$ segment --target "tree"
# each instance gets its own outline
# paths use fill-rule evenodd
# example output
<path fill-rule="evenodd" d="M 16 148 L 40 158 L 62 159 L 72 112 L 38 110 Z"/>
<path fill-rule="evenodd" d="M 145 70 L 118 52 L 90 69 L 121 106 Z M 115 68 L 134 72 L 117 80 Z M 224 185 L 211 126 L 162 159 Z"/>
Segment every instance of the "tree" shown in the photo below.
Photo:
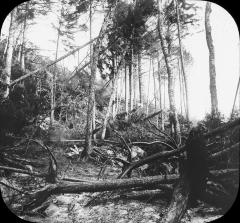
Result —
<path fill-rule="evenodd" d="M 206 39 L 209 52 L 209 68 L 210 82 L 210 86 L 211 104 L 211 112 L 213 115 L 217 114 L 218 110 L 218 100 L 217 96 L 216 79 L 215 59 L 215 53 L 212 36 L 212 31 L 210 21 L 210 15 L 212 10 L 211 7 L 211 3 L 209 2 L 206 3 L 205 16 L 205 23 Z"/>
<path fill-rule="evenodd" d="M 162 82 L 161 71 L 160 56 L 160 52 L 158 51 L 157 59 L 158 71 L 157 69 L 158 75 L 159 91 L 159 103 L 160 107 L 159 105 L 161 111 L 160 118 L 161 116 L 160 122 L 160 126 L 163 131 L 164 129 L 164 118 L 163 113 L 162 98 L 162 92 L 161 88 Z"/>
<path fill-rule="evenodd" d="M 16 27 L 16 22 L 15 24 L 17 8 L 14 8 L 11 13 L 10 16 L 10 23 L 9 28 L 8 43 L 6 53 L 5 65 L 4 74 L 4 79 L 5 89 L 3 93 L 3 98 L 7 98 L 9 95 L 9 87 L 11 79 L 12 60 L 13 58 L 14 39 L 14 34 Z"/>
<path fill-rule="evenodd" d="M 161 17 L 160 12 L 161 12 L 160 8 L 161 9 L 160 1 L 158 0 L 159 13 L 158 14 L 158 22 L 157 26 L 160 42 L 161 46 L 161 50 L 162 50 L 165 62 L 168 78 L 168 91 L 170 108 L 170 112 L 169 116 L 170 122 L 171 125 L 174 130 L 174 136 L 177 141 L 179 140 L 179 136 L 180 132 L 179 124 L 176 111 L 175 98 L 173 74 L 172 69 L 170 63 L 170 57 L 171 57 L 170 53 L 166 44 L 166 39 L 164 39 L 162 28 Z"/>
<path fill-rule="evenodd" d="M 88 159 L 90 154 L 92 153 L 92 128 L 93 112 L 95 93 L 95 89 L 94 85 L 96 76 L 96 72 L 98 61 L 99 54 L 101 49 L 101 46 L 104 35 L 107 31 L 108 25 L 111 21 L 112 17 L 113 5 L 111 4 L 107 13 L 105 17 L 99 34 L 99 38 L 97 40 L 93 49 L 92 61 L 91 70 L 91 74 L 89 82 L 89 95 L 88 99 L 87 120 L 86 128 L 85 143 L 85 147 L 82 153 L 82 158 L 84 159 Z"/>
<path fill-rule="evenodd" d="M 73 35 L 76 30 L 77 26 L 77 21 L 79 17 L 79 14 L 75 13 L 75 9 L 71 7 L 70 1 L 65 0 L 61 0 L 59 5 L 60 7 L 57 17 L 57 23 L 56 27 L 53 23 L 53 28 L 56 29 L 57 33 L 56 47 L 55 56 L 55 60 L 59 59 L 58 58 L 58 55 L 60 43 L 61 43 L 65 46 L 65 50 L 70 49 L 72 49 L 73 45 L 72 40 L 73 42 L 74 38 Z M 52 76 L 51 91 L 51 116 L 50 114 L 51 120 L 51 127 L 55 118 L 54 116 L 56 104 L 56 87 L 57 83 L 56 72 L 54 71 Z"/>
<path fill-rule="evenodd" d="M 33 0 L 25 2 L 18 6 L 17 16 L 16 20 L 17 24 L 21 27 L 19 34 L 19 39 L 20 43 L 18 49 L 18 60 L 20 64 L 22 70 L 25 71 L 25 58 L 26 36 L 26 32 L 29 27 L 29 26 L 33 24 L 33 22 L 31 23 L 37 16 L 41 15 L 45 15 L 49 12 L 51 8 L 51 4 L 49 0 Z M 16 44 L 17 46 L 17 42 L 16 40 Z"/>
<path fill-rule="evenodd" d="M 185 69 L 183 55 L 181 36 L 181 29 L 180 24 L 179 11 L 178 2 L 177 0 L 173 0 L 175 1 L 176 12 L 177 18 L 177 26 L 178 32 L 177 32 L 179 44 L 180 58 L 181 65 L 183 77 L 184 79 L 185 92 L 186 100 L 186 119 L 189 120 L 189 107 L 188 90 L 188 83 L 185 71 Z"/>
<path fill-rule="evenodd" d="M 141 62 L 142 64 L 141 57 L 141 52 L 139 52 L 137 56 L 138 66 L 138 70 L 139 86 L 139 101 L 142 107 L 143 99 L 143 91 L 144 87 L 142 75 Z"/>

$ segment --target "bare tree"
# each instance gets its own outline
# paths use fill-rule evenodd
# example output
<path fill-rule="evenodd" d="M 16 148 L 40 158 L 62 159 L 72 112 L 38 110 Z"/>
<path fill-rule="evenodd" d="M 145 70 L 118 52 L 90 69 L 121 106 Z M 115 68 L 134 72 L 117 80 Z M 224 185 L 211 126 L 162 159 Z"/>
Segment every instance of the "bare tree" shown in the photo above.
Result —
<path fill-rule="evenodd" d="M 6 84 L 6 87 L 4 92 L 3 93 L 3 98 L 7 98 L 9 95 L 9 87 L 11 79 L 11 69 L 13 56 L 14 40 L 15 24 L 16 12 L 17 8 L 14 8 L 11 13 L 10 16 L 9 34 L 8 37 L 8 43 L 6 51 L 5 67 L 4 74 L 4 84 Z"/>
<path fill-rule="evenodd" d="M 143 88 L 144 90 L 143 81 L 142 75 L 141 62 L 142 58 L 141 56 L 141 52 L 139 52 L 137 56 L 138 66 L 138 70 L 139 86 L 139 98 L 141 106 L 143 102 Z"/>
<path fill-rule="evenodd" d="M 148 82 L 148 86 L 147 99 L 146 112 L 148 115 L 149 109 L 149 97 L 150 83 L 150 78 L 151 70 L 151 66 L 152 62 L 151 64 L 152 61 L 150 56 L 149 59 L 149 71 Z"/>
<path fill-rule="evenodd" d="M 180 58 L 181 65 L 183 77 L 184 79 L 185 94 L 186 98 L 186 119 L 189 120 L 189 107 L 188 90 L 188 83 L 185 70 L 183 55 L 182 45 L 181 34 L 181 29 L 179 15 L 178 1 L 176 0 L 175 0 L 175 4 L 177 17 L 177 28 L 178 32 L 177 32 L 179 44 Z"/>
<path fill-rule="evenodd" d="M 178 141 L 180 132 L 179 124 L 176 111 L 175 98 L 174 83 L 174 79 L 172 69 L 170 63 L 170 56 L 171 56 L 167 49 L 167 44 L 166 46 L 165 40 L 163 35 L 160 12 L 161 12 L 160 7 L 161 9 L 160 1 L 158 0 L 159 11 L 158 16 L 158 22 L 157 27 L 160 41 L 161 47 L 163 54 L 165 62 L 168 78 L 168 91 L 170 108 L 170 112 L 169 116 L 170 122 L 171 125 L 174 130 L 174 136 Z"/>
<path fill-rule="evenodd" d="M 162 98 L 162 93 L 161 86 L 162 82 L 161 75 L 161 69 L 160 58 L 159 54 L 160 54 L 158 51 L 157 63 L 158 61 L 158 74 L 159 90 L 159 103 L 160 107 L 159 105 L 161 111 L 162 111 L 160 115 L 160 126 L 163 131 L 164 129 L 164 122 L 163 117 L 164 119 L 163 113 Z"/>
<path fill-rule="evenodd" d="M 210 15 L 212 10 L 211 7 L 211 3 L 209 2 L 206 3 L 205 16 L 205 23 L 206 39 L 209 52 L 209 66 L 210 84 L 211 103 L 211 111 L 213 115 L 217 113 L 218 111 L 218 100 L 217 96 L 216 79 L 215 59 L 215 51 L 213 43 L 212 35 L 212 31 L 210 21 Z"/>
<path fill-rule="evenodd" d="M 89 156 L 92 152 L 92 130 L 93 116 L 93 112 L 95 101 L 95 89 L 94 85 L 96 77 L 96 73 L 98 58 L 100 51 L 103 37 L 108 27 L 108 25 L 112 18 L 112 6 L 110 6 L 109 10 L 106 15 L 103 22 L 99 35 L 99 36 L 93 49 L 92 56 L 91 70 L 91 74 L 89 84 L 89 95 L 88 99 L 87 120 L 86 128 L 85 143 L 85 147 L 82 153 L 82 158 L 87 160 Z"/>
<path fill-rule="evenodd" d="M 125 63 L 125 112 L 128 113 L 128 92 L 127 85 L 128 81 L 127 68 L 126 61 Z"/>

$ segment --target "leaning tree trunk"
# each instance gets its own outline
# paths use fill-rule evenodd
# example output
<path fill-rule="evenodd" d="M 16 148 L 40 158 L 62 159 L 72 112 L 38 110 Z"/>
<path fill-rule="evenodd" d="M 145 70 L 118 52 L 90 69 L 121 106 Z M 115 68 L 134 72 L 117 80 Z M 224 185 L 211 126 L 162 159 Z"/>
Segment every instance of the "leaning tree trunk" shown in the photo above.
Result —
<path fill-rule="evenodd" d="M 184 215 L 187 209 L 188 205 L 190 190 L 188 179 L 184 176 L 183 176 L 178 183 L 175 188 L 173 193 L 171 202 L 166 213 L 161 221 L 163 223 L 176 223 L 180 222 L 180 221 Z"/>
<path fill-rule="evenodd" d="M 109 11 L 105 17 L 100 31 L 99 36 L 94 47 L 92 54 L 91 73 L 89 85 L 89 94 L 88 101 L 87 118 L 86 131 L 85 140 L 85 147 L 82 153 L 82 158 L 87 159 L 92 152 L 92 129 L 93 113 L 93 109 L 95 98 L 95 93 L 94 84 L 96 76 L 96 72 L 98 59 L 100 51 L 103 35 L 106 31 L 110 20 L 112 16 L 112 7 L 110 7 Z"/>
<path fill-rule="evenodd" d="M 174 79 L 172 69 L 170 65 L 170 55 L 167 50 L 167 48 L 163 35 L 161 22 L 160 13 L 160 1 L 158 0 L 159 9 L 158 16 L 158 22 L 157 27 L 160 41 L 161 47 L 163 54 L 166 66 L 167 73 L 168 77 L 168 90 L 170 109 L 170 113 L 169 117 L 171 126 L 174 128 L 174 138 L 178 141 L 179 141 L 180 135 L 180 131 L 179 124 L 177 116 L 175 101 L 174 83 Z"/>
<path fill-rule="evenodd" d="M 188 89 L 188 83 L 185 71 L 185 68 L 183 58 L 182 44 L 181 37 L 181 29 L 180 24 L 179 13 L 178 2 L 175 0 L 176 9 L 177 19 L 178 38 L 179 44 L 180 55 L 180 59 L 182 71 L 183 76 L 184 80 L 185 91 L 186 101 L 186 119 L 189 120 L 189 106 Z"/>
<path fill-rule="evenodd" d="M 209 66 L 210 84 L 211 103 L 211 111 L 214 116 L 218 111 L 218 101 L 217 96 L 216 79 L 215 60 L 215 53 L 212 36 L 212 31 L 210 21 L 210 15 L 212 10 L 211 7 L 211 3 L 209 2 L 206 3 L 205 18 L 205 23 L 206 39 L 209 52 Z"/>
<path fill-rule="evenodd" d="M 15 23 L 16 12 L 16 8 L 14 9 L 13 9 L 10 15 L 11 16 L 9 28 L 8 45 L 6 51 L 6 56 L 4 74 L 4 84 L 6 84 L 5 90 L 4 90 L 3 94 L 3 98 L 7 98 L 9 95 L 9 87 L 11 79 L 11 70 L 13 55 L 14 41 Z"/>

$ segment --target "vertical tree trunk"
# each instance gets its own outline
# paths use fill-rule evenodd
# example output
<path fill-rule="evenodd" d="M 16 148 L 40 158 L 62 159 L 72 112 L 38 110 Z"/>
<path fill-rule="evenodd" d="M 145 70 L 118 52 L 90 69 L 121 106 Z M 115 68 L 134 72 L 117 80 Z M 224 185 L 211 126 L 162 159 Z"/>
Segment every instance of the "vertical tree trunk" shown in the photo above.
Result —
<path fill-rule="evenodd" d="M 20 53 L 21 51 L 20 58 L 20 62 L 21 68 L 24 72 L 25 70 L 25 36 L 27 24 L 27 15 L 29 6 L 29 2 L 26 2 L 25 5 L 25 14 L 23 26 L 22 37 L 22 41 L 21 48 Z"/>
<path fill-rule="evenodd" d="M 133 84 L 133 80 L 132 67 L 132 52 L 131 50 L 130 56 L 130 60 L 128 64 L 129 70 L 129 91 L 130 107 L 130 112 L 133 108 L 133 86 L 132 88 Z"/>
<path fill-rule="evenodd" d="M 116 75 L 117 63 L 117 58 L 118 57 L 114 56 L 113 64 L 114 72 L 115 81 L 114 86 L 114 90 L 113 94 L 114 94 L 113 98 L 112 111 L 112 115 L 113 119 L 115 117 L 116 107 L 117 92 L 118 88 L 117 90 L 118 86 L 118 76 L 116 76 L 117 74 Z"/>
<path fill-rule="evenodd" d="M 152 70 L 153 74 L 151 75 L 153 75 L 153 79 L 154 89 L 153 88 L 154 92 L 154 111 L 158 110 L 157 109 L 157 102 L 156 87 L 155 73 L 154 66 L 154 57 L 152 60 Z M 156 125 L 158 126 L 159 115 L 157 115 L 156 118 Z"/>
<path fill-rule="evenodd" d="M 118 77 L 119 72 L 121 68 L 123 57 L 122 58 L 118 65 L 117 70 L 116 67 L 116 60 L 113 60 L 113 66 L 114 74 L 112 82 L 111 94 L 108 106 L 107 113 L 104 120 L 103 129 L 101 137 L 101 139 L 104 139 L 105 137 L 107 125 L 111 112 L 111 108 L 114 114 L 114 109 L 112 109 L 113 103 L 116 96 L 116 92 L 117 90 L 116 88 Z"/>
<path fill-rule="evenodd" d="M 119 79 L 117 76 L 116 85 L 115 83 L 116 88 L 115 93 L 115 97 L 113 98 L 115 98 L 113 110 L 113 119 L 114 119 L 117 113 L 119 98 L 119 92 L 117 91 L 119 91 L 118 87 L 119 89 L 118 85 Z"/>
<path fill-rule="evenodd" d="M 143 89 L 144 89 L 142 76 L 141 61 L 142 56 L 141 58 L 141 52 L 139 52 L 137 56 L 138 64 L 138 70 L 139 86 L 139 95 L 140 105 L 143 106 Z"/>
<path fill-rule="evenodd" d="M 6 56 L 4 74 L 4 81 L 6 85 L 6 87 L 3 93 L 3 98 L 7 98 L 9 95 L 9 86 L 11 79 L 11 70 L 13 53 L 14 43 L 15 22 L 16 14 L 16 8 L 14 8 L 11 13 L 10 16 L 11 16 L 10 21 L 9 30 L 8 43 L 6 51 Z"/>
<path fill-rule="evenodd" d="M 211 32 L 210 15 L 212 10 L 211 9 L 211 3 L 209 2 L 206 3 L 205 18 L 205 23 L 206 39 L 209 52 L 209 66 L 210 84 L 211 103 L 211 111 L 214 116 L 218 111 L 218 101 L 217 96 L 216 79 L 215 60 L 215 53 L 212 36 Z"/>
<path fill-rule="evenodd" d="M 150 85 L 150 81 L 151 67 L 151 57 L 149 57 L 149 71 L 148 82 L 148 86 L 147 99 L 146 112 L 147 116 L 149 112 L 149 95 Z"/>
<path fill-rule="evenodd" d="M 180 63 L 178 58 L 178 67 L 179 81 L 179 92 L 180 98 L 179 96 L 180 102 L 180 110 L 182 116 L 183 114 L 182 97 L 183 96 L 182 89 L 182 83 L 181 76 Z"/>
<path fill-rule="evenodd" d="M 118 113 L 120 109 L 121 112 L 121 105 L 122 99 L 122 95 L 124 91 L 123 89 L 124 83 L 124 78 L 123 71 L 121 74 L 119 90 L 120 92 L 119 98 L 117 106 L 117 113 Z"/>
<path fill-rule="evenodd" d="M 128 78 L 127 71 L 127 65 L 125 60 L 125 111 L 128 115 L 128 86 L 127 88 L 128 80 L 127 82 Z"/>
<path fill-rule="evenodd" d="M 158 73 L 159 89 L 159 105 L 160 105 L 159 107 L 162 112 L 161 111 L 160 118 L 161 116 L 160 121 L 160 126 L 163 131 L 164 129 L 164 122 L 163 118 L 164 118 L 163 114 L 162 99 L 161 84 L 162 80 L 161 82 L 161 72 L 160 61 L 159 52 L 158 54 L 158 59 L 157 57 L 158 63 Z"/>
<path fill-rule="evenodd" d="M 112 107 L 115 96 L 115 90 L 116 80 L 116 76 L 114 76 L 112 82 L 111 96 L 110 97 L 108 106 L 106 115 L 104 121 L 103 128 L 102 132 L 101 139 L 104 139 L 105 137 L 107 125 L 111 112 Z"/>
<path fill-rule="evenodd" d="M 89 95 L 88 99 L 87 120 L 86 128 L 85 143 L 85 147 L 82 153 L 81 157 L 84 159 L 88 159 L 89 156 L 92 152 L 92 127 L 93 113 L 93 109 L 95 98 L 95 92 L 94 81 L 95 83 L 97 65 L 99 54 L 104 33 L 106 32 L 109 21 L 111 18 L 112 12 L 112 8 L 110 5 L 110 8 L 105 17 L 99 34 L 99 38 L 97 40 L 92 53 L 91 74 L 89 84 Z"/>
<path fill-rule="evenodd" d="M 176 141 L 179 141 L 180 133 L 179 123 L 178 121 L 176 109 L 175 100 L 174 83 L 174 79 L 171 66 L 170 65 L 170 55 L 167 51 L 167 47 L 163 36 L 162 29 L 160 14 L 160 1 L 158 0 L 159 11 L 158 16 L 158 24 L 157 26 L 159 37 L 162 50 L 166 66 L 166 68 L 168 76 L 168 93 L 169 97 L 170 113 L 169 115 L 170 123 L 174 130 L 174 136 Z"/>
<path fill-rule="evenodd" d="M 178 36 L 179 45 L 180 55 L 180 59 L 182 71 L 184 82 L 185 89 L 186 103 L 186 119 L 189 120 L 189 106 L 188 89 L 188 81 L 186 76 L 184 63 L 183 58 L 182 44 L 181 37 L 181 31 L 179 15 L 179 11 L 178 4 L 177 0 L 175 0 L 176 11 L 177 17 L 177 24 L 178 34 L 177 32 Z"/>
<path fill-rule="evenodd" d="M 51 109 L 50 122 L 50 126 L 52 126 L 55 119 L 54 115 L 55 107 L 55 102 L 56 86 L 56 71 L 57 67 L 55 64 L 55 69 L 52 76 L 51 91 Z M 57 60 L 58 56 L 59 44 L 60 34 L 61 24 L 59 24 L 57 37 L 56 49 L 55 56 L 55 60 Z"/>
<path fill-rule="evenodd" d="M 137 59 L 135 55 L 133 57 L 133 107 L 137 105 L 137 91 L 136 93 L 137 87 L 137 62 L 136 58 Z"/>

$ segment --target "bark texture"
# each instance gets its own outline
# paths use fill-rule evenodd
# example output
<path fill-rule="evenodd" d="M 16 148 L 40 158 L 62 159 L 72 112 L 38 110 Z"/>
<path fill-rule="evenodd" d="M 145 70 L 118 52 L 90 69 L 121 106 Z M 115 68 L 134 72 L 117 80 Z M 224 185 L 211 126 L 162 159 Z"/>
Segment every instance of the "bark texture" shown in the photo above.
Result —
<path fill-rule="evenodd" d="M 5 90 L 3 93 L 3 98 L 7 98 L 9 95 L 9 87 L 11 79 L 11 70 L 13 54 L 14 43 L 14 39 L 15 25 L 16 9 L 17 8 L 13 9 L 10 15 L 11 16 L 10 20 L 9 31 L 8 43 L 6 51 L 6 56 L 4 74 L 4 83 L 6 86 Z"/>
<path fill-rule="evenodd" d="M 158 22 L 157 27 L 160 41 L 161 47 L 163 54 L 165 62 L 168 78 L 168 90 L 170 109 L 170 116 L 169 114 L 170 124 L 173 126 L 174 130 L 174 136 L 177 142 L 178 140 L 179 142 L 179 137 L 180 131 L 179 124 L 176 111 L 175 98 L 174 83 L 174 79 L 172 70 L 170 62 L 170 55 L 167 48 L 166 43 L 164 39 L 161 22 L 160 9 L 160 1 L 158 0 L 159 9 L 158 18 Z"/>
<path fill-rule="evenodd" d="M 215 59 L 215 51 L 213 43 L 212 34 L 212 30 L 210 22 L 210 15 L 212 10 L 211 7 L 211 3 L 209 2 L 206 3 L 205 16 L 205 23 L 206 39 L 209 52 L 209 68 L 210 82 L 210 86 L 211 104 L 211 111 L 214 116 L 218 111 L 218 100 L 217 96 L 216 79 Z"/>

